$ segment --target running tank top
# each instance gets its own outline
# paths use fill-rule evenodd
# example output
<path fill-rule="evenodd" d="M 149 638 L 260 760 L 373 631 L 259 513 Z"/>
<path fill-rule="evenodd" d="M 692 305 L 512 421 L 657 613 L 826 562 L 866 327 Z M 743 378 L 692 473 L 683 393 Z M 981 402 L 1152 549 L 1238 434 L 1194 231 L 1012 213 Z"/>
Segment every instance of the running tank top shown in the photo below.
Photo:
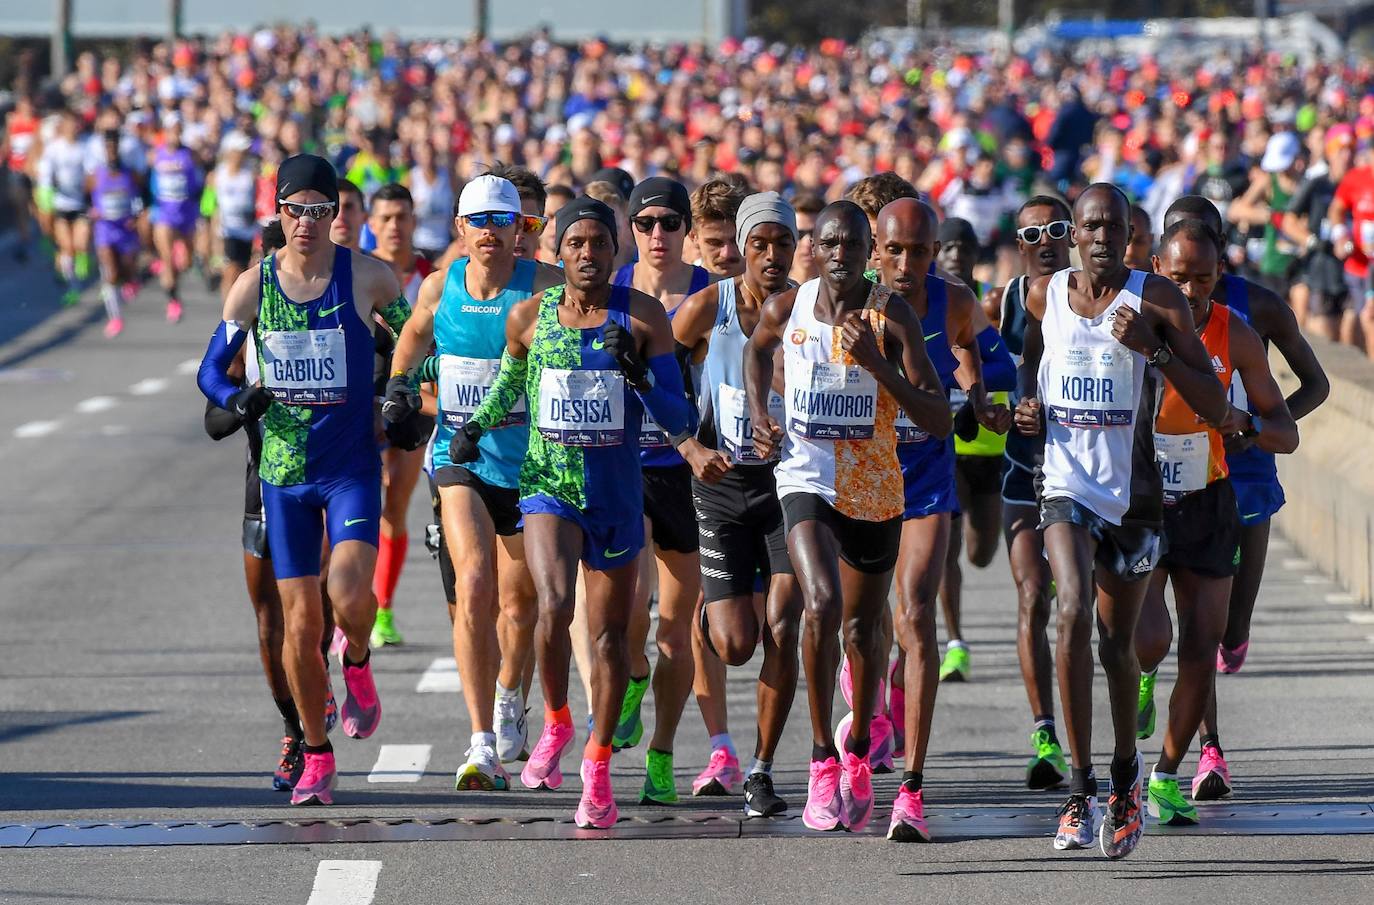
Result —
<path fill-rule="evenodd" d="M 195 164 L 190 150 L 182 146 L 173 150 L 163 147 L 157 150 L 153 163 L 152 190 L 154 202 L 157 206 L 176 207 L 196 202 L 197 185 Z"/>
<path fill-rule="evenodd" d="M 10 117 L 7 126 L 9 146 L 8 168 L 14 173 L 23 173 L 27 167 L 29 152 L 33 146 L 37 134 L 38 122 L 34 117 L 15 114 Z"/>
<path fill-rule="evenodd" d="M 952 435 L 943 439 L 934 438 L 914 424 L 906 413 L 898 406 L 896 425 L 897 450 L 904 481 L 938 484 L 954 478 L 954 444 Z M 952 351 L 947 331 L 948 317 L 948 301 L 947 282 L 931 273 L 925 276 L 926 312 L 920 320 L 927 353 L 947 395 L 956 383 L 955 378 L 958 362 Z"/>
<path fill-rule="evenodd" d="M 785 410 L 786 418 L 781 462 L 775 472 L 779 499 L 793 493 L 817 494 L 844 516 L 866 521 L 884 521 L 899 517 L 905 509 L 902 476 L 896 450 L 897 403 L 869 372 L 858 365 L 841 347 L 841 330 L 818 320 L 815 309 L 821 283 L 817 277 L 800 286 L 784 335 Z M 885 308 L 892 290 L 874 282 L 861 314 L 874 330 L 879 348 L 885 350 Z"/>
<path fill-rule="evenodd" d="M 698 437 L 705 437 L 709 429 L 714 435 L 703 440 L 711 447 L 726 452 L 737 465 L 766 464 L 754 452 L 751 423 L 744 382 L 744 350 L 749 338 L 742 331 L 737 308 L 738 290 L 734 278 L 718 282 L 718 311 L 703 367 L 703 380 L 699 400 L 703 429 Z M 782 397 L 769 389 L 768 410 L 778 424 L 783 424 L 785 417 Z"/>
<path fill-rule="evenodd" d="M 1064 269 L 1051 278 L 1042 328 L 1044 350 L 1037 377 L 1046 420 L 1042 499 L 1067 498 L 1075 500 L 1111 524 L 1121 525 L 1131 512 L 1131 521 L 1157 524 L 1161 516 L 1162 483 L 1153 448 L 1155 393 L 1153 378 L 1148 378 L 1145 358 L 1116 341 L 1111 332 L 1116 310 L 1127 306 L 1139 312 L 1146 272 L 1131 271 L 1125 284 L 1106 310 L 1093 319 L 1082 318 L 1069 307 L 1068 281 L 1074 269 Z"/>
<path fill-rule="evenodd" d="M 672 467 L 685 464 L 681 456 L 672 445 L 667 436 L 648 413 L 643 411 L 639 440 L 641 465 L 647 467 Z M 693 273 L 685 299 L 705 288 L 710 282 L 710 272 L 699 266 L 692 265 Z M 613 280 L 613 286 L 632 288 L 634 263 L 628 263 L 618 270 Z M 676 308 L 666 312 L 670 323 L 681 306 L 681 302 Z"/>
<path fill-rule="evenodd" d="M 414 242 L 417 247 L 428 250 L 441 251 L 449 246 L 453 221 L 454 195 L 451 183 L 444 169 L 438 167 L 434 180 L 428 179 L 420 168 L 416 167 L 410 171 L 410 190 L 414 201 L 416 222 Z"/>
<path fill-rule="evenodd" d="M 1278 483 L 1275 455 L 1254 445 L 1246 449 L 1227 455 L 1229 474 L 1236 481 L 1247 483 Z M 1222 282 L 1225 288 L 1225 298 L 1220 302 L 1247 323 L 1251 321 L 1249 298 L 1249 283 L 1243 278 L 1229 273 L 1222 276 Z M 1232 373 L 1227 395 L 1233 405 L 1253 414 L 1243 382 L 1238 374 Z M 1268 342 L 1265 338 L 1264 343 L 1267 350 Z"/>
<path fill-rule="evenodd" d="M 643 405 L 604 346 L 605 325 L 611 321 L 630 331 L 630 290 L 620 285 L 611 289 L 606 321 L 598 327 L 576 328 L 561 325 L 558 314 L 565 287 L 559 284 L 543 293 L 527 361 L 526 395 L 531 421 L 527 452 L 520 473 L 520 496 L 548 495 L 582 511 L 593 523 L 618 524 L 643 510 L 638 438 Z"/>
<path fill-rule="evenodd" d="M 94 175 L 92 186 L 92 206 L 99 221 L 113 225 L 129 226 L 135 215 L 134 203 L 138 195 L 138 188 L 131 174 L 124 170 L 113 170 L 107 167 L 101 167 Z"/>
<path fill-rule="evenodd" d="M 381 466 L 374 435 L 373 340 L 371 328 L 359 317 L 354 302 L 350 250 L 336 246 L 331 282 L 318 298 L 302 303 L 286 297 L 277 279 L 274 254 L 263 259 L 261 266 L 261 293 L 256 331 L 260 377 L 275 399 L 263 418 L 264 432 L 260 473 L 264 481 L 277 486 L 310 483 L 326 478 L 377 472 Z"/>
<path fill-rule="evenodd" d="M 53 201 L 54 209 L 61 212 L 75 212 L 84 210 L 86 206 L 86 189 L 85 182 L 89 157 L 85 145 L 78 141 L 71 141 L 59 138 L 50 145 L 45 153 L 49 165 L 54 196 Z"/>
<path fill-rule="evenodd" d="M 1029 278 L 1023 275 L 1009 283 L 1004 292 L 999 333 L 1019 369 L 1022 362 L 1027 317 L 1025 302 L 1029 287 Z M 1028 471 L 1033 471 L 1043 457 L 1044 434 L 1026 437 L 1013 427 L 1006 436 L 1004 453 L 1009 463 Z M 1018 391 L 1009 395 L 1009 406 L 1013 408 L 1021 398 L 1020 387 Z"/>
<path fill-rule="evenodd" d="M 1155 450 L 1162 477 L 1165 504 L 1173 504 L 1188 494 L 1205 489 L 1209 484 L 1227 477 L 1228 473 L 1224 444 L 1220 433 L 1206 425 L 1167 380 L 1163 388 L 1160 408 L 1155 420 Z M 1230 352 L 1230 310 L 1223 305 L 1213 304 L 1206 326 L 1199 335 L 1219 380 L 1229 389 L 1233 373 Z"/>
<path fill-rule="evenodd" d="M 433 468 L 451 466 L 447 447 L 456 430 L 462 427 L 491 390 L 506 345 L 505 326 L 511 307 L 532 294 L 537 264 L 531 260 L 517 259 L 511 279 L 503 290 L 490 299 L 474 299 L 466 288 L 465 276 L 469 258 L 462 258 L 450 265 L 434 319 L 434 343 L 440 362 L 438 385 L 439 414 L 433 449 Z M 513 489 L 519 487 L 519 473 L 528 446 L 529 430 L 525 401 L 522 397 L 497 427 L 485 432 L 478 444 L 479 459 L 463 466 L 489 485 Z"/>
<path fill-rule="evenodd" d="M 241 167 L 236 173 L 231 173 L 226 165 L 221 164 L 216 170 L 214 186 L 220 221 L 220 232 L 224 237 L 245 241 L 253 240 L 257 233 L 255 211 L 256 176 L 249 167 Z"/>

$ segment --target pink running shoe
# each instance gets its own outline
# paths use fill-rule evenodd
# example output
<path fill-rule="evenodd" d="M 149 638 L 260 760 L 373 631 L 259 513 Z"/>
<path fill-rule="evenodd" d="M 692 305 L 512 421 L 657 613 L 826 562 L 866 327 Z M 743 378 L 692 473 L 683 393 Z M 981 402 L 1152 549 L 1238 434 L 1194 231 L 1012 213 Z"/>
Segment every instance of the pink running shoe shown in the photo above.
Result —
<path fill-rule="evenodd" d="M 893 743 L 895 751 L 904 753 L 905 745 L 905 695 L 904 688 L 898 686 L 895 681 L 900 661 L 894 660 L 889 677 L 890 695 L 890 701 L 888 713 L 893 732 Z"/>
<path fill-rule="evenodd" d="M 560 764 L 561 756 L 574 739 L 575 731 L 570 723 L 546 722 L 539 739 L 520 775 L 522 784 L 529 789 L 558 789 L 563 781 Z"/>
<path fill-rule="evenodd" d="M 1196 801 L 1214 801 L 1229 796 L 1233 790 L 1228 766 L 1219 748 L 1209 744 L 1202 747 L 1197 772 L 1192 783 L 1192 798 Z"/>
<path fill-rule="evenodd" d="M 893 729 L 890 720 L 879 713 L 873 717 L 870 726 L 869 762 L 873 772 L 879 774 L 891 773 L 894 769 L 894 757 L 895 747 Z M 853 713 L 845 715 L 837 726 L 835 732 L 836 745 L 842 752 L 847 750 L 849 734 L 853 718 Z"/>
<path fill-rule="evenodd" d="M 1248 650 L 1249 642 L 1248 640 L 1234 649 L 1228 649 L 1222 644 L 1218 645 L 1216 668 L 1219 673 L 1228 674 L 1238 673 L 1245 661 Z"/>
<path fill-rule="evenodd" d="M 332 792 L 337 780 L 335 758 L 332 752 L 316 753 L 304 752 L 304 769 L 294 787 L 291 798 L 291 805 L 329 805 L 333 803 Z"/>
<path fill-rule="evenodd" d="M 342 726 L 346 735 L 357 739 L 366 738 L 374 733 L 380 722 L 381 710 L 379 698 L 370 668 L 370 660 L 360 665 L 351 664 L 345 659 L 343 669 L 346 697 L 341 709 Z"/>
<path fill-rule="evenodd" d="M 343 655 L 347 647 L 347 639 L 342 629 L 336 625 L 329 649 L 329 654 L 338 659 L 342 663 Z"/>
<path fill-rule="evenodd" d="M 893 805 L 887 839 L 896 842 L 931 842 L 931 836 L 923 815 L 923 790 L 912 792 L 902 786 Z"/>
<path fill-rule="evenodd" d="M 107 338 L 114 338 L 120 335 L 124 328 L 124 323 L 122 317 L 116 317 L 108 320 L 104 329 L 104 336 Z"/>
<path fill-rule="evenodd" d="M 618 819 L 618 810 L 614 800 L 609 770 L 609 761 L 595 761 L 584 758 L 581 769 L 581 776 L 583 783 L 583 791 L 575 816 L 575 823 L 580 827 L 586 829 L 608 829 L 613 827 Z"/>
<path fill-rule="evenodd" d="M 842 661 L 838 682 L 841 693 L 847 705 L 853 711 L 853 682 L 852 672 L 848 658 L 844 657 Z M 886 690 L 884 681 L 880 679 L 878 690 L 878 703 L 877 712 L 882 713 L 886 708 Z"/>
<path fill-rule="evenodd" d="M 136 297 L 138 293 L 138 285 L 133 282 L 123 283 L 120 289 L 121 298 L 125 304 L 132 302 Z"/>
<path fill-rule="evenodd" d="M 843 821 L 851 832 L 861 832 L 867 825 L 872 815 L 874 804 L 874 797 L 871 780 L 872 772 L 868 759 L 846 752 L 843 756 L 842 775 L 840 783 L 840 795 L 843 813 Z"/>
<path fill-rule="evenodd" d="M 176 299 L 172 299 L 168 301 L 166 309 L 166 320 L 170 323 L 177 323 L 182 319 L 183 311 L 182 304 Z"/>
<path fill-rule="evenodd" d="M 692 796 L 732 796 L 738 794 L 743 778 L 737 756 L 727 748 L 718 748 L 712 751 L 707 766 L 692 782 Z"/>
<path fill-rule="evenodd" d="M 813 760 L 810 764 L 807 801 L 802 817 L 805 826 L 816 831 L 830 831 L 842 827 L 842 798 L 840 792 L 842 769 L 838 761 L 832 757 L 822 761 Z"/>

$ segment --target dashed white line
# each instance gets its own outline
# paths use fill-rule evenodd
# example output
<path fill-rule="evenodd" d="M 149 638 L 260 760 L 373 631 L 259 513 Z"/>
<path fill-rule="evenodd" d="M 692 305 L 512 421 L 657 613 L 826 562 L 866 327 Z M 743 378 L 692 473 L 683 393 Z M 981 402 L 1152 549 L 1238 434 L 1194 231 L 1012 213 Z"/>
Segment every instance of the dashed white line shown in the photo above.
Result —
<path fill-rule="evenodd" d="M 100 434 L 107 437 L 124 436 L 131 433 L 131 429 L 128 425 L 114 424 L 112 425 L 105 425 L 100 428 Z"/>
<path fill-rule="evenodd" d="M 307 905 L 370 905 L 375 896 L 377 883 L 383 862 L 376 860 L 324 860 L 319 863 L 313 887 Z"/>
<path fill-rule="evenodd" d="M 368 783 L 414 783 L 419 781 L 423 776 L 431 754 L 432 746 L 425 744 L 383 744 L 368 777 Z"/>
<path fill-rule="evenodd" d="M 1318 585 L 1330 583 L 1330 579 L 1323 575 L 1307 575 L 1303 577 L 1303 583 L 1310 585 Z"/>
<path fill-rule="evenodd" d="M 129 392 L 134 395 L 139 396 L 156 394 L 165 390 L 170 382 L 165 378 L 147 378 L 129 387 Z"/>
<path fill-rule="evenodd" d="M 197 359 L 189 359 L 180 363 L 176 368 L 176 374 L 186 376 L 196 374 L 200 368 L 201 361 Z"/>
<path fill-rule="evenodd" d="M 56 431 L 62 424 L 61 420 L 31 421 L 14 429 L 14 437 L 20 439 L 35 439 L 44 437 Z"/>
<path fill-rule="evenodd" d="M 1354 612 L 1346 614 L 1347 620 L 1353 624 L 1370 625 L 1374 625 L 1374 612 Z"/>
<path fill-rule="evenodd" d="M 1300 558 L 1292 558 L 1281 561 L 1284 569 L 1292 571 L 1306 571 L 1312 568 L 1311 564 L 1308 560 Z"/>
<path fill-rule="evenodd" d="M 1352 594 L 1341 592 L 1327 593 L 1324 599 L 1327 604 L 1339 606 L 1347 606 L 1354 605 L 1360 601 Z"/>
<path fill-rule="evenodd" d="M 415 690 L 421 693 L 437 693 L 460 692 L 462 688 L 461 680 L 455 660 L 450 657 L 434 659 L 420 679 Z"/>
<path fill-rule="evenodd" d="M 82 414 L 91 414 L 106 411 L 115 407 L 118 403 L 118 399 L 110 396 L 97 396 L 83 400 L 76 405 L 75 410 Z"/>

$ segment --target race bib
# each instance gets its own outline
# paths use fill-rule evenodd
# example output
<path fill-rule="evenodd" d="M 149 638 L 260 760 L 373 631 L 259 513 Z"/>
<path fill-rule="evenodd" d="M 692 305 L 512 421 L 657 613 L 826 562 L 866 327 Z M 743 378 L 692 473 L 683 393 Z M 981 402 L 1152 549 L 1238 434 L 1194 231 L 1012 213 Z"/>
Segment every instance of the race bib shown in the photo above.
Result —
<path fill-rule="evenodd" d="M 188 196 L 188 177 L 181 169 L 167 172 L 159 172 L 157 182 L 158 196 L 161 201 L 178 202 L 185 201 Z"/>
<path fill-rule="evenodd" d="M 131 198 L 124 192 L 107 192 L 100 195 L 99 211 L 100 217 L 103 221 L 112 222 L 122 221 L 132 216 L 132 207 Z"/>
<path fill-rule="evenodd" d="M 1248 395 L 1246 391 L 1240 375 L 1238 371 L 1233 371 L 1228 389 L 1228 398 L 1232 405 L 1243 411 L 1249 411 L 1248 400 Z"/>
<path fill-rule="evenodd" d="M 905 411 L 899 406 L 895 423 L 896 443 L 903 444 L 924 442 L 930 438 L 929 433 L 915 425 Z"/>
<path fill-rule="evenodd" d="M 1136 407 L 1132 353 L 1123 346 L 1104 346 L 1092 347 L 1068 347 L 1058 351 L 1052 365 L 1047 386 L 1043 388 L 1048 417 L 1055 422 L 1072 427 L 1103 427 L 1128 426 L 1133 423 Z"/>
<path fill-rule="evenodd" d="M 439 381 L 439 403 L 443 425 L 457 429 L 465 425 L 489 393 L 500 367 L 500 359 L 477 359 L 443 354 L 440 358 Z M 499 428 L 529 424 L 525 398 L 522 393 L 513 407 L 495 427 Z"/>
<path fill-rule="evenodd" d="M 345 334 L 341 328 L 326 330 L 280 331 L 264 332 L 261 337 L 262 375 L 263 384 L 277 401 L 298 405 L 326 405 L 347 402 L 347 378 Z"/>
<path fill-rule="evenodd" d="M 746 392 L 742 389 L 723 384 L 719 388 L 719 418 L 722 447 L 735 461 L 757 463 L 765 461 L 755 454 L 752 433 L 752 427 Z M 768 399 L 768 414 L 779 424 L 783 424 L 786 417 L 784 402 L 780 395 L 770 391 Z M 779 451 L 775 450 L 772 460 L 778 457 Z"/>
<path fill-rule="evenodd" d="M 656 422 L 652 418 L 646 409 L 643 413 L 640 427 L 639 444 L 642 449 L 667 448 L 672 445 L 666 435 Z"/>
<path fill-rule="evenodd" d="M 873 438 L 878 384 L 872 374 L 859 366 L 789 358 L 785 365 L 786 409 L 789 430 L 806 439 L 821 440 L 865 440 Z"/>
<path fill-rule="evenodd" d="M 1154 437 L 1156 456 L 1163 480 L 1164 495 L 1166 502 L 1175 502 L 1185 494 L 1204 489 L 1207 485 L 1210 447 L 1208 433 L 1204 432 L 1177 435 L 1156 433 Z"/>
<path fill-rule="evenodd" d="M 617 369 L 589 370 L 570 370 L 546 368 L 541 373 L 537 428 L 543 439 L 569 446 L 594 447 L 618 445 L 624 442 L 625 422 L 625 394 L 624 375 Z"/>

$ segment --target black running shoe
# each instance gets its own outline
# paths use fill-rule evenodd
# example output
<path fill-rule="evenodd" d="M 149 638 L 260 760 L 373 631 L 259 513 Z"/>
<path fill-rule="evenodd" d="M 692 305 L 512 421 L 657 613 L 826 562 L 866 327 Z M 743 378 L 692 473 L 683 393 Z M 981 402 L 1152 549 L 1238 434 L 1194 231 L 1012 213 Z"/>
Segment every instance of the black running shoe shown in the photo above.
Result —
<path fill-rule="evenodd" d="M 744 810 L 747 817 L 767 817 L 777 815 L 787 811 L 787 802 L 775 794 L 773 783 L 771 776 L 763 773 L 754 773 L 747 777 L 744 784 Z"/>

